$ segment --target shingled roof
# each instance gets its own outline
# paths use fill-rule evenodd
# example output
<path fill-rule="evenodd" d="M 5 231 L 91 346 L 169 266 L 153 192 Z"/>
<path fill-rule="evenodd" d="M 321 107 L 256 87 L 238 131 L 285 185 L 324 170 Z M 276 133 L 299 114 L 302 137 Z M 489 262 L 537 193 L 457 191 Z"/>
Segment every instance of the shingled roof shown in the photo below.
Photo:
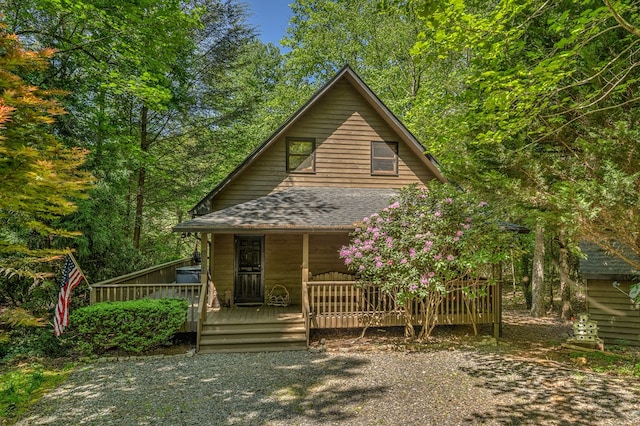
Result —
<path fill-rule="evenodd" d="M 598 246 L 592 243 L 582 242 L 580 247 L 586 259 L 580 259 L 580 272 L 586 279 L 616 279 L 621 280 L 630 279 L 639 274 L 634 268 L 619 257 L 608 253 Z M 620 247 L 625 255 L 637 260 L 639 258 L 634 254 L 628 248 Z"/>
<path fill-rule="evenodd" d="M 397 190 L 387 189 L 306 187 L 293 187 L 259 198 L 198 217 L 180 224 L 173 228 L 177 232 L 207 232 L 226 233 L 254 231 L 269 232 L 296 231 L 300 232 L 329 231 L 346 231 L 354 229 L 363 218 L 380 211 L 390 204 L 390 200 L 399 194 Z"/>

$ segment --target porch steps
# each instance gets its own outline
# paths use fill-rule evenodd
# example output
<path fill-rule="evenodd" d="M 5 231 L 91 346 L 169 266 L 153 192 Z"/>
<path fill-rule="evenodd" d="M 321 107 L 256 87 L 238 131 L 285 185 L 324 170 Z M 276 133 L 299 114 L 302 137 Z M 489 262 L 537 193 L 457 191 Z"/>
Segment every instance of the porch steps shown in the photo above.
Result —
<path fill-rule="evenodd" d="M 282 318 L 269 318 L 251 321 L 243 320 L 228 320 L 216 323 L 210 322 L 205 322 L 202 329 L 199 349 L 199 353 L 246 352 L 258 352 L 300 350 L 306 350 L 306 332 L 304 318 L 302 314 L 293 315 L 289 314 Z"/>

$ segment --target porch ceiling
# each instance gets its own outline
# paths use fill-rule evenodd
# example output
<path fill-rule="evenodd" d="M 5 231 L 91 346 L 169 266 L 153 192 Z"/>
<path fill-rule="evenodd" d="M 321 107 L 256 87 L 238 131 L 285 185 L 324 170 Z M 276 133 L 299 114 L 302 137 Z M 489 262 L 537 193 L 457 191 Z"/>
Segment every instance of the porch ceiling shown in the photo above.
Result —
<path fill-rule="evenodd" d="M 399 191 L 391 189 L 305 187 L 292 187 L 272 194 L 183 222 L 173 228 L 174 232 L 206 232 L 219 233 L 257 231 L 263 232 L 294 231 L 300 232 L 341 231 L 353 230 L 363 218 L 381 210 L 390 204 L 390 199 L 397 195 Z"/>

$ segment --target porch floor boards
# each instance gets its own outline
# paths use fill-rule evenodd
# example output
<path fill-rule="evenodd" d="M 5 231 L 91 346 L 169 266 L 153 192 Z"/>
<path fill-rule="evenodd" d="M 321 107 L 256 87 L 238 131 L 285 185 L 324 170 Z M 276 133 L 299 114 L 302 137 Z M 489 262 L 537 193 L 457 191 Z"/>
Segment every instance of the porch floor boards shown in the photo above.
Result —
<path fill-rule="evenodd" d="M 205 324 L 209 325 L 228 324 L 242 324 L 271 323 L 275 321 L 281 321 L 294 320 L 302 318 L 302 309 L 300 305 L 291 305 L 283 307 L 263 305 L 261 306 L 236 306 L 229 308 L 217 308 L 219 309 L 208 308 Z"/>

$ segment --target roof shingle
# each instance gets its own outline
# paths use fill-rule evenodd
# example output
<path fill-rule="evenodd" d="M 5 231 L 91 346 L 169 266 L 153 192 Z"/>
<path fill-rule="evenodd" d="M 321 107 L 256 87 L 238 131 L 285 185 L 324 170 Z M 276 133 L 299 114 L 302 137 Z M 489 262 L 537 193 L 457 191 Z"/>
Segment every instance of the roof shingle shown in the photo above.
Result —
<path fill-rule="evenodd" d="M 186 221 L 173 228 L 177 232 L 244 232 L 253 230 L 268 231 L 298 231 L 302 232 L 352 230 L 366 217 L 381 210 L 390 204 L 390 200 L 399 194 L 398 190 L 390 189 L 344 188 L 326 187 L 292 187 L 269 195 Z"/>
<path fill-rule="evenodd" d="M 580 244 L 581 251 L 588 258 L 580 260 L 580 265 L 579 269 L 581 274 L 586 278 L 592 278 L 596 279 L 600 277 L 607 277 L 611 279 L 627 279 L 639 273 L 634 268 L 619 257 L 605 252 L 602 248 L 592 243 L 584 242 Z M 633 259 L 638 259 L 628 248 L 620 247 L 623 253 Z"/>

